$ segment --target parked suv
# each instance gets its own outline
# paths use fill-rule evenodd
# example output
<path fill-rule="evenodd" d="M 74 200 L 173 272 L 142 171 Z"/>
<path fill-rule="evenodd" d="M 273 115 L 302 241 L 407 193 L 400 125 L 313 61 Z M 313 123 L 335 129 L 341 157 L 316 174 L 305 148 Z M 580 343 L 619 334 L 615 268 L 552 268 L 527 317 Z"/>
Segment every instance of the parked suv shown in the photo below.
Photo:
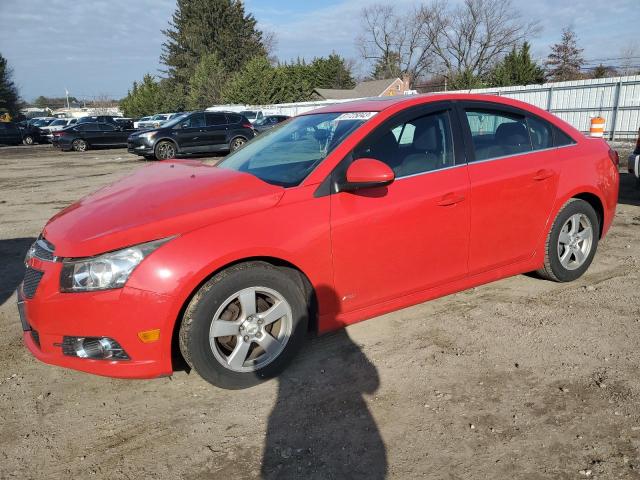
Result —
<path fill-rule="evenodd" d="M 19 145 L 22 141 L 22 135 L 20 130 L 16 124 L 12 122 L 0 122 L 0 144 L 15 145 Z"/>
<path fill-rule="evenodd" d="M 114 148 L 126 146 L 128 136 L 132 130 L 115 124 L 103 122 L 92 122 L 90 123 L 81 123 L 71 127 L 53 133 L 53 145 L 64 151 L 75 151 L 82 152 L 95 147 Z"/>
<path fill-rule="evenodd" d="M 227 112 L 207 112 L 199 111 L 180 115 L 169 121 L 158 128 L 134 133 L 128 137 L 128 152 L 150 159 L 154 158 L 159 160 L 170 159 L 180 154 L 228 151 L 235 151 L 256 135 L 251 124 L 244 116 L 237 113 Z"/>

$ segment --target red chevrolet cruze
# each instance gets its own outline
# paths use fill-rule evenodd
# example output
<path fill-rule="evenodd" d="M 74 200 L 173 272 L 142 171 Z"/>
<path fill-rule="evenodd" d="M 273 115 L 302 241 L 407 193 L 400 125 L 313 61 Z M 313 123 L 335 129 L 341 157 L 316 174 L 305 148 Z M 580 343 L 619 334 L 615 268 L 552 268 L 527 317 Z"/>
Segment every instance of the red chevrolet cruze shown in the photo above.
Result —
<path fill-rule="evenodd" d="M 172 374 L 174 359 L 180 355 L 208 382 L 226 388 L 247 387 L 279 373 L 300 348 L 309 330 L 323 332 L 391 311 L 508 276 L 536 270 L 549 279 L 563 282 L 575 280 L 587 270 L 614 217 L 619 183 L 616 153 L 601 139 L 589 139 L 555 116 L 525 103 L 492 96 L 447 94 L 357 101 L 330 106 L 297 117 L 258 137 L 213 168 L 194 161 L 169 161 L 142 168 L 134 174 L 75 203 L 52 218 L 26 256 L 26 276 L 17 293 L 26 346 L 40 361 L 107 376 L 146 378 Z"/>

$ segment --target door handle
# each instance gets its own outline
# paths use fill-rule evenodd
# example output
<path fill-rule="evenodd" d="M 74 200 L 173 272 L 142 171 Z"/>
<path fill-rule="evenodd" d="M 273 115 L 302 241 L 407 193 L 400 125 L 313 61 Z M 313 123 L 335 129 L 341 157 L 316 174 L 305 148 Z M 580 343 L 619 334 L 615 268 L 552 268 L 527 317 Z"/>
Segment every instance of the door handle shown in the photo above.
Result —
<path fill-rule="evenodd" d="M 536 181 L 541 181 L 549 178 L 555 174 L 552 170 L 542 169 L 537 172 L 533 178 Z"/>
<path fill-rule="evenodd" d="M 452 193 L 448 193 L 442 197 L 441 198 L 437 203 L 438 206 L 449 206 L 454 205 L 461 202 L 465 200 L 465 197 L 462 195 Z"/>

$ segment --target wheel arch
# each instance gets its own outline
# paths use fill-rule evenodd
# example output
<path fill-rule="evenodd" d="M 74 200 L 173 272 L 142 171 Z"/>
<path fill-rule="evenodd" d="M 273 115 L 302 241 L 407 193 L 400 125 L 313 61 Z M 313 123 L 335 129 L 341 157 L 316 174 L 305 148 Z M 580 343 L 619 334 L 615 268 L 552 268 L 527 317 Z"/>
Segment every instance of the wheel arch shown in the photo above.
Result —
<path fill-rule="evenodd" d="M 168 141 L 174 144 L 174 145 L 176 149 L 176 153 L 180 153 L 180 148 L 176 140 L 170 137 L 163 137 L 156 139 L 153 145 L 153 150 L 155 155 L 155 151 L 158 144 L 164 141 Z"/>
<path fill-rule="evenodd" d="M 589 192 L 583 192 L 575 195 L 572 198 L 580 199 L 590 204 L 595 211 L 598 217 L 599 225 L 599 239 L 603 238 L 602 237 L 604 225 L 604 206 L 602 201 L 596 194 Z"/>
<path fill-rule="evenodd" d="M 180 368 L 189 368 L 181 353 L 179 345 L 179 332 L 183 316 L 193 297 L 207 281 L 220 272 L 236 265 L 244 263 L 260 262 L 269 264 L 281 269 L 291 276 L 299 280 L 303 287 L 303 293 L 309 306 L 309 330 L 316 332 L 318 327 L 317 323 L 318 311 L 317 300 L 315 290 L 307 274 L 300 268 L 291 262 L 278 257 L 270 256 L 254 256 L 236 259 L 218 267 L 207 275 L 192 289 L 183 302 L 176 318 L 174 322 L 171 339 L 171 359 L 175 371 L 176 366 Z"/>

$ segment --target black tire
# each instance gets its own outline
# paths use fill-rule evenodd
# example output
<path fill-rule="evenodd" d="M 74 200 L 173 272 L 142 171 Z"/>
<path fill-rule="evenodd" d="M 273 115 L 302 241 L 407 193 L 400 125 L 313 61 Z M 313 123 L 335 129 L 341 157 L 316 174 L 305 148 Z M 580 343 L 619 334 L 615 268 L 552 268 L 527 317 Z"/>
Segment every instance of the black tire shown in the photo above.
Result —
<path fill-rule="evenodd" d="M 157 160 L 166 160 L 176 158 L 177 150 L 176 146 L 173 142 L 166 140 L 158 142 L 154 150 L 154 155 Z"/>
<path fill-rule="evenodd" d="M 572 198 L 566 203 L 559 212 L 547 237 L 545 245 L 545 254 L 544 267 L 537 273 L 544 278 L 558 282 L 569 282 L 577 279 L 583 275 L 589 267 L 596 253 L 600 234 L 600 224 L 598 216 L 592 206 L 584 200 Z M 577 215 L 584 215 L 588 221 L 592 232 L 590 245 L 587 252 L 583 253 L 584 259 L 581 263 L 577 263 L 577 257 L 573 257 L 569 251 L 569 258 L 575 258 L 576 268 L 568 268 L 562 263 L 560 250 L 565 251 L 566 247 L 561 247 L 560 236 L 563 230 L 567 228 L 571 218 Z"/>
<path fill-rule="evenodd" d="M 29 135 L 27 135 L 23 137 L 22 143 L 25 145 L 33 145 L 34 143 L 34 141 L 33 136 Z"/>
<path fill-rule="evenodd" d="M 77 152 L 83 152 L 87 150 L 88 150 L 89 146 L 87 142 L 85 140 L 81 139 L 77 139 L 72 142 L 72 149 Z"/>
<path fill-rule="evenodd" d="M 276 376 L 288 365 L 303 344 L 306 337 L 308 321 L 308 308 L 302 286 L 297 278 L 283 270 L 263 262 L 249 262 L 233 266 L 218 273 L 205 283 L 193 297 L 186 310 L 181 323 L 179 334 L 180 349 L 185 360 L 203 379 L 216 386 L 227 389 L 239 389 L 253 386 Z M 266 365 L 253 371 L 235 371 L 224 365 L 214 353 L 214 348 L 210 342 L 210 330 L 216 314 L 227 300 L 246 288 L 263 287 L 278 292 L 290 307 L 291 319 L 290 334 L 281 351 Z M 250 343 L 252 347 L 258 349 L 258 344 Z M 241 337 L 237 337 L 237 342 L 241 342 Z"/>
<path fill-rule="evenodd" d="M 232 139 L 229 145 L 229 149 L 231 153 L 237 150 L 246 144 L 247 140 L 247 139 L 241 136 L 239 136 Z"/>

